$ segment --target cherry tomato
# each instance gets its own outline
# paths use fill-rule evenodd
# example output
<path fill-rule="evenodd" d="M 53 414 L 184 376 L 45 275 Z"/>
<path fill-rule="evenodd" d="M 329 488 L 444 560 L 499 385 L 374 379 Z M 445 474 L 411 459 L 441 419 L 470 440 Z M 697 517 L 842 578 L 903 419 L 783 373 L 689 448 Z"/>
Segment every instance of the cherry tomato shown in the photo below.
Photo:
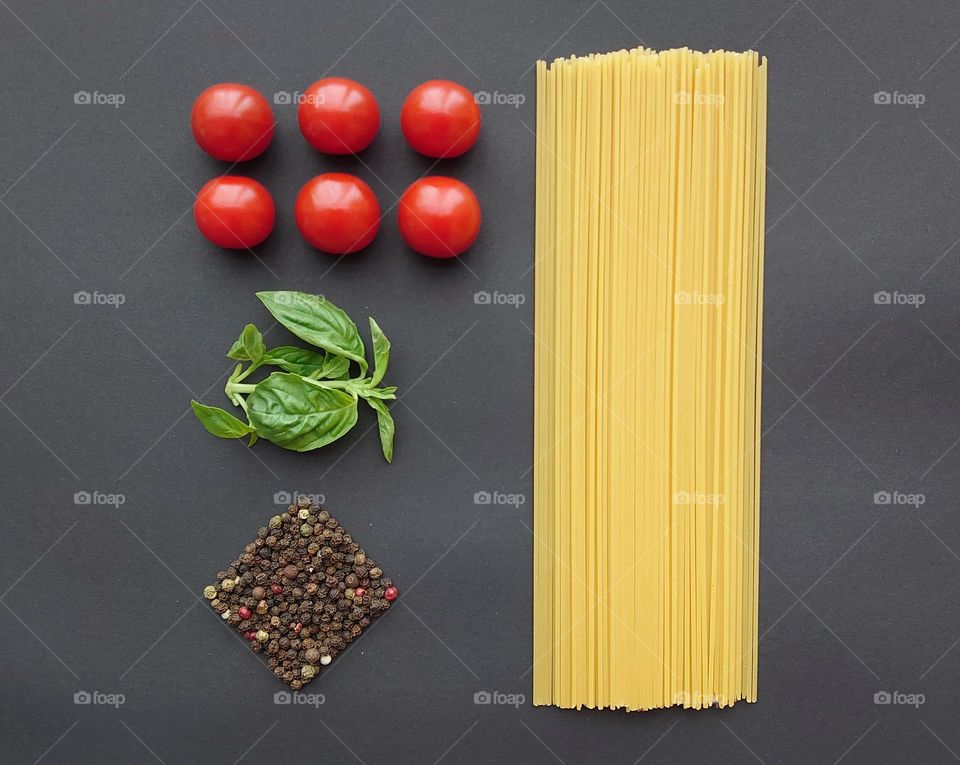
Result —
<path fill-rule="evenodd" d="M 261 94 L 249 86 L 233 83 L 221 83 L 205 89 L 197 98 L 192 106 L 190 118 L 192 132 L 197 143 L 203 150 L 218 160 L 233 162 L 252 159 L 265 151 L 272 140 L 274 129 L 274 117 L 268 102 Z"/>
<path fill-rule="evenodd" d="M 298 109 L 298 120 L 301 131 L 308 142 L 316 149 L 325 153 L 338 155 L 358 153 L 370 145 L 379 130 L 380 112 L 375 96 L 363 84 L 344 78 L 324 78 L 312 84 L 304 93 Z"/>
<path fill-rule="evenodd" d="M 358 177 L 344 173 L 326 173 L 314 177 L 305 184 L 298 194 L 295 205 L 295 217 L 297 225 L 305 239 L 317 249 L 334 254 L 349 254 L 363 249 L 373 241 L 380 227 L 380 209 L 376 196 L 370 187 Z"/>
<path fill-rule="evenodd" d="M 229 175 L 212 179 L 203 186 L 197 196 L 194 206 L 194 217 L 200 231 L 212 244 L 229 249 L 247 249 L 262 243 L 272 231 L 275 220 L 275 207 L 272 197 L 265 187 L 253 179 Z"/>
<path fill-rule="evenodd" d="M 401 128 L 409 144 L 419 153 L 435 158 L 459 156 L 469 150 L 476 142 L 481 126 L 481 113 L 472 93 L 463 86 L 448 80 L 430 80 L 416 87 L 407 97 L 401 110 Z"/>
<path fill-rule="evenodd" d="M 398 222 L 400 232 L 405 242 L 414 250 L 424 255 L 435 258 L 450 258 L 461 254 L 473 244 L 479 232 L 481 220 L 480 206 L 471 189 L 463 183 L 453 178 L 438 176 L 428 176 L 413 183 L 403 192 L 398 207 Z"/>

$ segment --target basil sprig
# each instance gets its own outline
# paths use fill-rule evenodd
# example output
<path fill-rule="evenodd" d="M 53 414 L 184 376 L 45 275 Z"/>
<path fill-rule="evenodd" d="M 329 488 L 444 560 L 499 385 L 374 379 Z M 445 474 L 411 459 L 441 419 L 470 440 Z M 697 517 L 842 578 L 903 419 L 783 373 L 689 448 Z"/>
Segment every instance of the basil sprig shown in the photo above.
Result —
<path fill-rule="evenodd" d="M 369 376 L 365 348 L 356 325 L 345 312 L 321 296 L 291 291 L 257 292 L 259 299 L 281 325 L 315 348 L 281 346 L 267 350 L 261 332 L 252 324 L 248 324 L 226 355 L 239 363 L 229 377 L 224 390 L 229 400 L 246 414 L 246 422 L 220 408 L 191 402 L 194 413 L 209 433 L 222 438 L 250 437 L 250 447 L 261 437 L 283 448 L 302 452 L 322 447 L 344 436 L 358 421 L 358 403 L 362 398 L 376 412 L 381 446 L 386 461 L 392 462 L 395 426 L 385 401 L 396 399 L 394 386 L 379 387 L 389 364 L 390 343 L 373 318 L 369 319 L 373 350 L 373 370 Z M 279 368 L 257 383 L 244 382 L 254 371 L 271 367 Z M 352 364 L 359 366 L 359 376 L 351 377 Z"/>

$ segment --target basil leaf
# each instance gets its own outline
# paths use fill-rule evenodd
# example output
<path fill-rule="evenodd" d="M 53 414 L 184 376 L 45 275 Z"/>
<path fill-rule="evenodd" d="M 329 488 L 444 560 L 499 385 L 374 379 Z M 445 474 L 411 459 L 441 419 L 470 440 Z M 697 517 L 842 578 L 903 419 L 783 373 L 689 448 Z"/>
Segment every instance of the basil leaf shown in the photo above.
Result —
<path fill-rule="evenodd" d="M 371 399 L 381 399 L 392 400 L 396 398 L 395 394 L 397 389 L 396 385 L 382 388 L 366 389 L 359 391 L 364 398 Z"/>
<path fill-rule="evenodd" d="M 320 373 L 312 375 L 316 379 L 324 378 L 334 380 L 344 380 L 349 378 L 350 360 L 346 358 L 328 353 L 326 356 L 326 361 L 324 366 Z"/>
<path fill-rule="evenodd" d="M 248 359 L 257 364 L 262 358 L 266 350 L 260 331 L 252 324 L 247 324 L 240 337 L 243 347 Z"/>
<path fill-rule="evenodd" d="M 393 452 L 393 444 L 395 432 L 395 427 L 393 419 L 388 409 L 384 403 L 377 399 L 367 399 L 367 403 L 377 412 L 378 422 L 378 428 L 382 450 L 384 457 L 388 463 L 392 462 Z"/>
<path fill-rule="evenodd" d="M 280 324 L 299 338 L 328 352 L 356 361 L 365 374 L 367 367 L 363 344 L 356 326 L 344 311 L 321 296 L 293 291 L 264 291 L 255 294 Z"/>
<path fill-rule="evenodd" d="M 331 354 L 322 354 L 314 351 L 293 346 L 281 346 L 268 351 L 263 359 L 265 363 L 276 365 L 289 372 L 318 379 L 340 379 L 346 375 L 349 369 L 349 359 Z"/>
<path fill-rule="evenodd" d="M 283 448 L 301 452 L 321 447 L 341 437 L 351 429 L 357 420 L 357 399 L 341 390 L 327 389 L 311 385 L 295 374 L 276 372 L 258 384 L 247 399 L 248 415 L 260 436 Z"/>
<path fill-rule="evenodd" d="M 191 404 L 194 413 L 209 433 L 222 438 L 239 438 L 254 432 L 254 427 L 240 420 L 221 408 L 203 405 L 192 399 Z"/>
<path fill-rule="evenodd" d="M 373 318 L 369 316 L 369 321 L 373 345 L 374 363 L 374 370 L 371 383 L 375 386 L 382 380 L 387 370 L 389 359 L 391 344 Z"/>
<path fill-rule="evenodd" d="M 241 335 L 232 345 L 227 354 L 227 358 L 240 361 L 250 360 L 243 345 L 243 332 Z"/>

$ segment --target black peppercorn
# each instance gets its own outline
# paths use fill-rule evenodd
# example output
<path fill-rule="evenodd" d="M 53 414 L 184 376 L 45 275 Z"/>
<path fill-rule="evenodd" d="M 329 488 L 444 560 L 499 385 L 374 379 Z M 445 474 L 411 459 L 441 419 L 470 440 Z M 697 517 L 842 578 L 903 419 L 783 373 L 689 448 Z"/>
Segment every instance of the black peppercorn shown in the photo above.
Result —
<path fill-rule="evenodd" d="M 372 619 L 390 607 L 383 595 L 391 580 L 381 579 L 382 572 L 337 521 L 306 498 L 300 497 L 283 516 L 274 516 L 226 571 L 217 572 L 216 585 L 203 590 L 212 607 L 250 640 L 251 651 L 265 654 L 267 666 L 295 690 L 310 682 L 333 657 L 370 625 Z M 313 639 L 322 634 L 323 641 Z"/>

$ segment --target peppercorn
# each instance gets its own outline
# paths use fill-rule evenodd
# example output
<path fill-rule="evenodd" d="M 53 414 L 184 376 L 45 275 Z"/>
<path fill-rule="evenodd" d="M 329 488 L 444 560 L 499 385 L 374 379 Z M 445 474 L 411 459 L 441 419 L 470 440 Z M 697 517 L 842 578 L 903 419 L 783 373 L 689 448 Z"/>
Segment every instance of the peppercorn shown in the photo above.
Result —
<path fill-rule="evenodd" d="M 258 530 L 256 538 L 225 571 L 218 572 L 212 595 L 207 598 L 214 609 L 248 639 L 254 652 L 264 653 L 267 666 L 294 690 L 316 678 L 320 666 L 326 665 L 391 604 L 388 595 L 396 597 L 396 590 L 360 547 L 328 512 L 299 498 L 284 515 L 271 518 L 268 526 Z"/>
<path fill-rule="evenodd" d="M 395 600 L 398 595 L 398 591 L 396 587 L 391 586 L 386 589 L 384 593 L 384 598 L 389 601 Z"/>
<path fill-rule="evenodd" d="M 211 600 L 217 597 L 217 589 L 213 586 L 208 585 L 204 588 L 203 593 L 204 598 Z"/>

